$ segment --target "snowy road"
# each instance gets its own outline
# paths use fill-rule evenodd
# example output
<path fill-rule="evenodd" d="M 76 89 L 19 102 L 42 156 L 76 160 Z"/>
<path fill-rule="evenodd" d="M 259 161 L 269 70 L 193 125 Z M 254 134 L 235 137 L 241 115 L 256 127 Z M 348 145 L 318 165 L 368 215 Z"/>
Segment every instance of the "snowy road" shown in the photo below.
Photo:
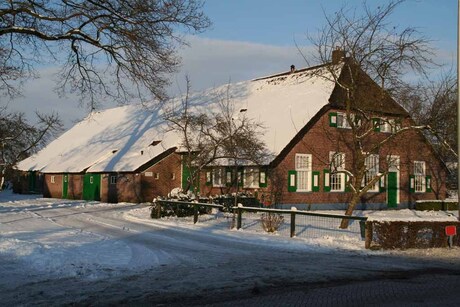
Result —
<path fill-rule="evenodd" d="M 363 250 L 359 241 L 354 245 L 342 247 L 330 243 L 330 238 L 312 243 L 302 239 L 293 239 L 244 231 L 231 231 L 225 227 L 214 227 L 204 223 L 193 225 L 165 220 L 151 220 L 148 216 L 148 208 L 142 205 L 90 203 L 52 199 L 7 197 L 3 194 L 0 199 L 0 294 L 3 305 L 29 304 L 95 304 L 145 302 L 186 302 L 187 298 L 227 296 L 237 293 L 248 293 L 255 287 L 259 288 L 284 287 L 301 283 L 341 280 L 359 280 L 382 276 L 389 272 L 414 271 L 429 269 L 452 269 L 460 271 L 460 252 L 459 248 L 439 250 L 379 252 Z"/>

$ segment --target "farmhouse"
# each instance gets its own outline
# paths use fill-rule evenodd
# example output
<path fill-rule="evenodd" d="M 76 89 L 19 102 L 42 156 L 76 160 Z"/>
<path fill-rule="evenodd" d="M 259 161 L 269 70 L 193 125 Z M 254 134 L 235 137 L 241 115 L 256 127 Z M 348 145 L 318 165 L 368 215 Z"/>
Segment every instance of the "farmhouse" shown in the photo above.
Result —
<path fill-rule="evenodd" d="M 238 191 L 250 191 L 265 203 L 306 208 L 343 208 L 351 198 L 349 182 L 353 170 L 357 167 L 356 151 L 351 140 L 357 135 L 349 121 L 353 120 L 366 131 L 362 150 L 366 150 L 364 186 L 371 182 L 372 186 L 360 199 L 361 206 L 368 208 L 404 208 L 421 199 L 444 199 L 446 195 L 446 169 L 421 132 L 407 128 L 414 124 L 409 114 L 368 76 L 358 68 L 347 62 L 340 50 L 335 50 L 332 63 L 298 70 L 292 67 L 288 72 L 224 86 L 189 95 L 190 101 L 196 110 L 210 107 L 225 94 L 245 116 L 261 122 L 265 128 L 263 138 L 273 157 L 264 165 L 246 165 L 237 168 L 230 164 L 215 165 L 204 170 L 200 177 L 199 191 L 202 196 Z M 92 114 L 37 154 L 21 162 L 17 168 L 29 174 L 41 173 L 44 195 L 50 197 L 78 198 L 108 201 L 149 201 L 155 196 L 164 196 L 174 187 L 184 187 L 187 182 L 188 171 L 183 162 L 179 136 L 166 129 L 161 110 L 157 112 L 137 106 L 125 106 Z M 350 66 L 358 78 L 357 89 L 350 104 L 345 103 L 347 93 L 337 83 L 349 82 Z M 23 187 L 31 189 L 29 181 L 23 180 Z"/>

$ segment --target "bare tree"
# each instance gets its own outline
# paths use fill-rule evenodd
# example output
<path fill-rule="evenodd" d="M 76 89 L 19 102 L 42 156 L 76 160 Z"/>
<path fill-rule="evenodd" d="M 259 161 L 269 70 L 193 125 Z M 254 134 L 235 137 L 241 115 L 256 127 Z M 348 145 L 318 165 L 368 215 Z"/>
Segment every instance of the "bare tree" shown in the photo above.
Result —
<path fill-rule="evenodd" d="M 44 146 L 52 138 L 57 136 L 62 130 L 62 124 L 57 114 L 46 115 L 37 113 L 37 123 L 33 125 L 29 124 L 22 113 L 9 113 L 4 109 L 0 111 L 0 155 L 0 191 L 2 188 L 7 176 L 17 162 L 28 157 Z"/>
<path fill-rule="evenodd" d="M 210 23 L 208 19 L 202 12 L 202 2 L 198 0 L 169 0 L 165 1 L 111 0 L 11 0 L 0 3 L 0 49 L 2 53 L 0 67 L 13 67 L 24 76 L 32 76 L 35 63 L 57 62 L 62 64 L 59 86 L 60 90 L 79 93 L 93 108 L 97 97 L 104 96 L 124 102 L 131 97 L 146 98 L 150 95 L 161 100 L 165 97 L 164 86 L 168 84 L 167 74 L 172 73 L 180 62 L 174 50 L 185 42 L 179 33 L 183 31 L 194 33 L 204 30 Z M 14 85 L 1 74 L 3 85 L 10 88 Z"/>
<path fill-rule="evenodd" d="M 457 86 L 458 88 L 456 73 L 452 69 L 447 71 L 443 71 L 438 79 L 432 80 L 427 79 L 414 86 L 407 86 L 405 90 L 397 97 L 400 101 L 405 102 L 405 106 L 414 119 L 419 123 L 429 125 L 432 129 L 432 133 L 429 137 L 444 161 L 450 161 L 455 153 L 453 149 L 457 149 Z"/>
<path fill-rule="evenodd" d="M 185 165 L 190 172 L 189 182 L 185 190 L 186 191 L 193 187 L 197 188 L 202 169 L 211 165 L 222 165 L 236 167 L 248 164 L 260 165 L 269 156 L 265 144 L 260 138 L 264 128 L 261 124 L 247 117 L 244 109 L 237 110 L 235 103 L 229 96 L 230 84 L 224 92 L 217 92 L 213 97 L 205 96 L 192 98 L 190 92 L 190 81 L 187 77 L 187 91 L 179 105 L 168 110 L 165 117 L 169 124 L 169 129 L 178 133 L 181 138 L 181 149 L 184 153 Z M 236 171 L 232 185 L 238 187 Z M 200 103 L 195 105 L 192 101 Z"/>
<path fill-rule="evenodd" d="M 407 72 L 425 73 L 425 69 L 433 63 L 430 57 L 432 53 L 427 39 L 411 27 L 400 29 L 389 24 L 387 19 L 404 0 L 396 0 L 372 9 L 364 3 L 364 14 L 360 16 L 344 7 L 332 16 L 326 16 L 326 24 L 317 37 L 310 38 L 316 49 L 315 60 L 321 63 L 331 63 L 326 68 L 327 74 L 319 75 L 334 82 L 338 87 L 343 104 L 339 107 L 344 108 L 345 115 L 344 121 L 350 132 L 344 139 L 354 160 L 345 167 L 340 154 L 329 158 L 332 177 L 337 173 L 344 173 L 348 179 L 347 185 L 352 195 L 345 214 L 350 216 L 362 198 L 387 172 L 371 173 L 374 166 L 371 158 L 379 149 L 390 145 L 396 137 L 409 131 L 431 129 L 426 125 L 415 125 L 413 121 L 403 123 L 404 115 L 400 121 L 391 118 L 375 120 L 376 116 L 392 101 L 390 94 L 402 87 L 403 77 Z M 366 85 L 374 82 L 380 86 L 379 97 L 370 97 Z M 384 126 L 389 127 L 392 133 L 384 137 L 376 137 L 374 131 Z M 340 228 L 348 228 L 348 220 L 343 219 Z M 338 69 L 338 60 L 342 60 L 341 69 Z M 338 52 L 337 47 L 347 53 Z M 391 165 L 391 161 L 387 161 L 387 165 Z"/>

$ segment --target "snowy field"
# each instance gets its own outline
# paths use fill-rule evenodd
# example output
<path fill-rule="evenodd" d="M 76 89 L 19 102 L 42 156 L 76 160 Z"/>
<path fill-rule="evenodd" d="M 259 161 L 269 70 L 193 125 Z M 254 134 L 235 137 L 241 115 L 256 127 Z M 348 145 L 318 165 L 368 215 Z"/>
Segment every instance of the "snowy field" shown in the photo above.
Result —
<path fill-rule="evenodd" d="M 348 279 L 371 278 L 387 272 L 422 270 L 435 268 L 460 270 L 460 248 L 398 251 L 367 251 L 356 227 L 346 232 L 337 233 L 334 225 L 322 220 L 312 227 L 301 226 L 307 222 L 299 219 L 296 238 L 289 238 L 289 226 L 284 225 L 279 233 L 269 234 L 263 232 L 255 215 L 244 215 L 243 230 L 231 230 L 232 215 L 217 212 L 201 217 L 198 224 L 193 224 L 191 218 L 150 219 L 148 205 L 119 204 L 51 199 L 46 199 L 36 196 L 14 195 L 7 191 L 0 193 L 0 293 L 3 305 L 36 305 L 135 303 L 155 302 L 160 303 L 181 301 L 188 298 L 231 295 L 231 293 L 245 293 L 256 285 L 262 288 L 276 287 L 302 283 Z M 397 214 L 399 219 L 456 220 L 456 212 L 418 212 L 403 210 L 379 212 L 365 211 L 356 213 L 375 219 L 392 219 Z"/>

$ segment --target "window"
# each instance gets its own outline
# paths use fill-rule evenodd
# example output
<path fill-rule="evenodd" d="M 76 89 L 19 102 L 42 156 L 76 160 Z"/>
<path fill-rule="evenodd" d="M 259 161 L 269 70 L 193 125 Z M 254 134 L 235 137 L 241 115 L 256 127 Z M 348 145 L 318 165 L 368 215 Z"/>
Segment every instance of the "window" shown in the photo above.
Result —
<path fill-rule="evenodd" d="M 231 185 L 232 183 L 232 172 L 231 170 L 227 170 L 226 173 L 226 183 L 227 185 Z"/>
<path fill-rule="evenodd" d="M 311 177 L 312 165 L 312 154 L 295 154 L 295 168 L 297 176 L 297 191 L 302 192 L 311 191 L 311 181 L 312 175 Z"/>
<path fill-rule="evenodd" d="M 379 156 L 375 154 L 370 154 L 372 155 L 368 155 L 365 159 L 366 172 L 363 179 L 363 186 L 367 186 L 374 178 L 378 176 L 379 170 Z M 372 192 L 379 192 L 379 181 L 378 181 L 374 183 L 374 185 L 367 191 Z"/>
<path fill-rule="evenodd" d="M 146 177 L 152 177 L 153 176 L 153 172 L 146 172 L 144 173 Z"/>
<path fill-rule="evenodd" d="M 398 121 L 394 119 L 380 118 L 374 118 L 373 121 L 374 127 L 374 131 L 378 132 L 389 133 L 395 133 L 401 129 L 401 123 Z"/>
<path fill-rule="evenodd" d="M 257 168 L 244 168 L 243 184 L 245 188 L 258 188 L 259 186 L 259 169 Z"/>
<path fill-rule="evenodd" d="M 383 118 L 381 118 L 380 121 L 380 132 L 387 133 L 391 133 L 392 131 L 392 127 L 394 124 L 394 120 L 390 120 Z"/>
<path fill-rule="evenodd" d="M 160 176 L 160 174 L 158 173 L 154 173 L 154 178 L 155 180 L 159 180 Z"/>
<path fill-rule="evenodd" d="M 110 184 L 116 184 L 117 182 L 117 176 L 113 175 L 111 176 L 110 177 Z"/>
<path fill-rule="evenodd" d="M 260 180 L 260 184 L 263 185 L 267 183 L 266 180 L 266 172 L 260 172 L 260 178 L 259 176 Z"/>
<path fill-rule="evenodd" d="M 55 176 L 51 176 L 50 181 L 51 183 L 55 183 Z"/>
<path fill-rule="evenodd" d="M 224 185 L 224 180 L 225 168 L 214 168 L 213 170 L 213 174 L 212 179 L 214 188 L 215 187 L 223 187 Z"/>
<path fill-rule="evenodd" d="M 335 191 L 337 192 L 345 190 L 345 173 L 339 172 L 345 169 L 345 154 L 338 152 L 330 152 L 330 157 L 331 173 L 329 181 L 330 187 L 330 191 Z"/>
<path fill-rule="evenodd" d="M 175 173 L 171 173 L 170 175 L 170 179 L 173 180 L 177 179 L 176 178 L 176 174 Z"/>
<path fill-rule="evenodd" d="M 340 112 L 338 112 L 337 115 L 337 127 L 340 128 L 351 129 L 351 127 L 347 119 L 347 117 L 346 113 Z M 353 120 L 353 116 L 351 113 L 350 118 L 352 120 Z"/>
<path fill-rule="evenodd" d="M 417 192 L 425 192 L 425 166 L 425 162 L 423 161 L 414 161 L 414 191 Z"/>

